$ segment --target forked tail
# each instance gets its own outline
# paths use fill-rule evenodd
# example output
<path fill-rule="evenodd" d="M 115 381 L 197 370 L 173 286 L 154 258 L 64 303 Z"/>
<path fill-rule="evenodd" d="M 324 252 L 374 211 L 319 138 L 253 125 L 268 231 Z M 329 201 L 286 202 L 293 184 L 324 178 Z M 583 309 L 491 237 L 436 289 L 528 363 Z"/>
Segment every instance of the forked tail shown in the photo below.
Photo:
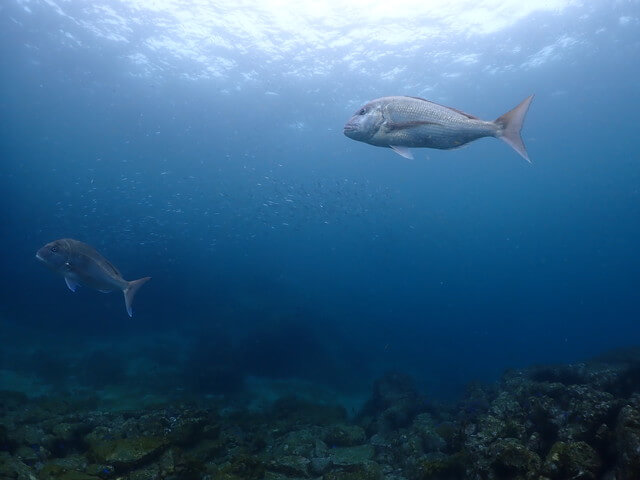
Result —
<path fill-rule="evenodd" d="M 499 117 L 494 122 L 499 128 L 496 136 L 501 139 L 509 145 L 525 159 L 531 163 L 527 151 L 520 134 L 523 125 L 524 119 L 534 95 L 531 95 L 510 111 Z"/>
<path fill-rule="evenodd" d="M 145 277 L 139 279 L 128 282 L 128 286 L 123 291 L 127 312 L 130 317 L 132 317 L 132 303 L 135 295 L 139 288 L 149 280 L 152 278 L 150 277 Z"/>

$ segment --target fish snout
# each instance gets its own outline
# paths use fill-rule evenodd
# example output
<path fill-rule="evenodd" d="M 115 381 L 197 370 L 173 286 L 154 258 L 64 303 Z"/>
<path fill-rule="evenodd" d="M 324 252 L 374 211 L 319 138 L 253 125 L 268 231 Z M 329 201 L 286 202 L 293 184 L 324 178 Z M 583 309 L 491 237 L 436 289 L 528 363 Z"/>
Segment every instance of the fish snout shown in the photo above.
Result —
<path fill-rule="evenodd" d="M 44 247 L 38 250 L 35 255 L 36 259 L 43 262 L 46 262 L 46 251 L 45 253 L 46 248 Z"/>
<path fill-rule="evenodd" d="M 66 256 L 65 252 L 61 249 L 61 245 L 57 242 L 51 242 L 38 249 L 35 256 L 38 260 L 42 262 L 46 265 L 54 269 L 58 267 L 63 264 L 66 260 Z"/>
<path fill-rule="evenodd" d="M 353 123 L 349 122 L 344 125 L 343 129 L 343 133 L 347 136 L 349 137 L 358 130 L 358 126 Z"/>

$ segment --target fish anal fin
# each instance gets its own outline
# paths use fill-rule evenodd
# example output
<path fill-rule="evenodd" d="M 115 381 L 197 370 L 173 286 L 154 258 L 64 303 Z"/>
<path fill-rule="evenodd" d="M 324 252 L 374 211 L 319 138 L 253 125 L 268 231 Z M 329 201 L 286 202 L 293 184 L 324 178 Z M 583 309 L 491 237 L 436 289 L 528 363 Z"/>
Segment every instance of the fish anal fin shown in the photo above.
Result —
<path fill-rule="evenodd" d="M 414 158 L 409 148 L 407 147 L 402 146 L 390 145 L 389 147 L 398 154 L 405 158 L 413 160 Z"/>
<path fill-rule="evenodd" d="M 67 276 L 64 277 L 67 287 L 73 292 L 77 292 L 76 291 L 79 286 L 79 284 Z"/>

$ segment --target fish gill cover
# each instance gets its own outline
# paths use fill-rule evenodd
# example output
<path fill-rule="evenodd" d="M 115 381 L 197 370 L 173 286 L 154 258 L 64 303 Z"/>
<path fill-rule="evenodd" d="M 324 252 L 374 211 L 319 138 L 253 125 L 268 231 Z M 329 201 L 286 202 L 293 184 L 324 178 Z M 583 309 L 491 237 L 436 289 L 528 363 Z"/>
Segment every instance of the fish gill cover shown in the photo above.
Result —
<path fill-rule="evenodd" d="M 0 429 L 0 478 L 52 478 L 117 478 L 319 478 L 524 478 L 535 474 L 550 478 L 638 478 L 638 372 L 640 255 L 640 167 L 637 149 L 640 1 L 414 1 L 384 2 L 9 0 L 0 4 L 0 193 L 4 275 L 0 298 Z M 531 166 L 502 142 L 484 138 L 456 150 L 413 148 L 413 161 L 343 136 L 343 126 L 363 104 L 385 96 L 421 97 L 491 121 L 536 93 L 521 131 Z M 136 295 L 133 318 L 127 316 L 121 293 L 104 294 L 82 286 L 73 293 L 33 257 L 42 246 L 67 237 L 91 246 L 128 281 L 153 277 Z"/>

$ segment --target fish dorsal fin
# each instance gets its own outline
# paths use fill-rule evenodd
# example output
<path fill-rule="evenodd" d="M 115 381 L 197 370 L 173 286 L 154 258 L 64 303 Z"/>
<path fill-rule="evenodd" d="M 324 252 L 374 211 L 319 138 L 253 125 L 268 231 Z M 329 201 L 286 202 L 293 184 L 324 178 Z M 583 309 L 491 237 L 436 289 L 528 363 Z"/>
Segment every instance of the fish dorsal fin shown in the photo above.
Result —
<path fill-rule="evenodd" d="M 78 283 L 71 279 L 67 276 L 65 276 L 64 278 L 67 286 L 72 292 L 76 292 L 77 289 L 79 285 Z"/>
<path fill-rule="evenodd" d="M 389 147 L 394 151 L 403 157 L 409 159 L 413 160 L 414 158 L 409 148 L 402 146 L 390 145 Z"/>
<path fill-rule="evenodd" d="M 480 120 L 479 118 L 471 114 L 469 114 L 465 112 L 455 108 L 449 107 L 445 107 L 460 114 L 472 120 Z"/>
<path fill-rule="evenodd" d="M 479 120 L 479 118 L 475 116 L 458 109 L 440 104 L 437 103 L 423 98 L 422 97 L 408 96 L 408 98 L 410 98 L 423 101 L 446 108 L 462 115 L 470 119 L 475 120 Z"/>

